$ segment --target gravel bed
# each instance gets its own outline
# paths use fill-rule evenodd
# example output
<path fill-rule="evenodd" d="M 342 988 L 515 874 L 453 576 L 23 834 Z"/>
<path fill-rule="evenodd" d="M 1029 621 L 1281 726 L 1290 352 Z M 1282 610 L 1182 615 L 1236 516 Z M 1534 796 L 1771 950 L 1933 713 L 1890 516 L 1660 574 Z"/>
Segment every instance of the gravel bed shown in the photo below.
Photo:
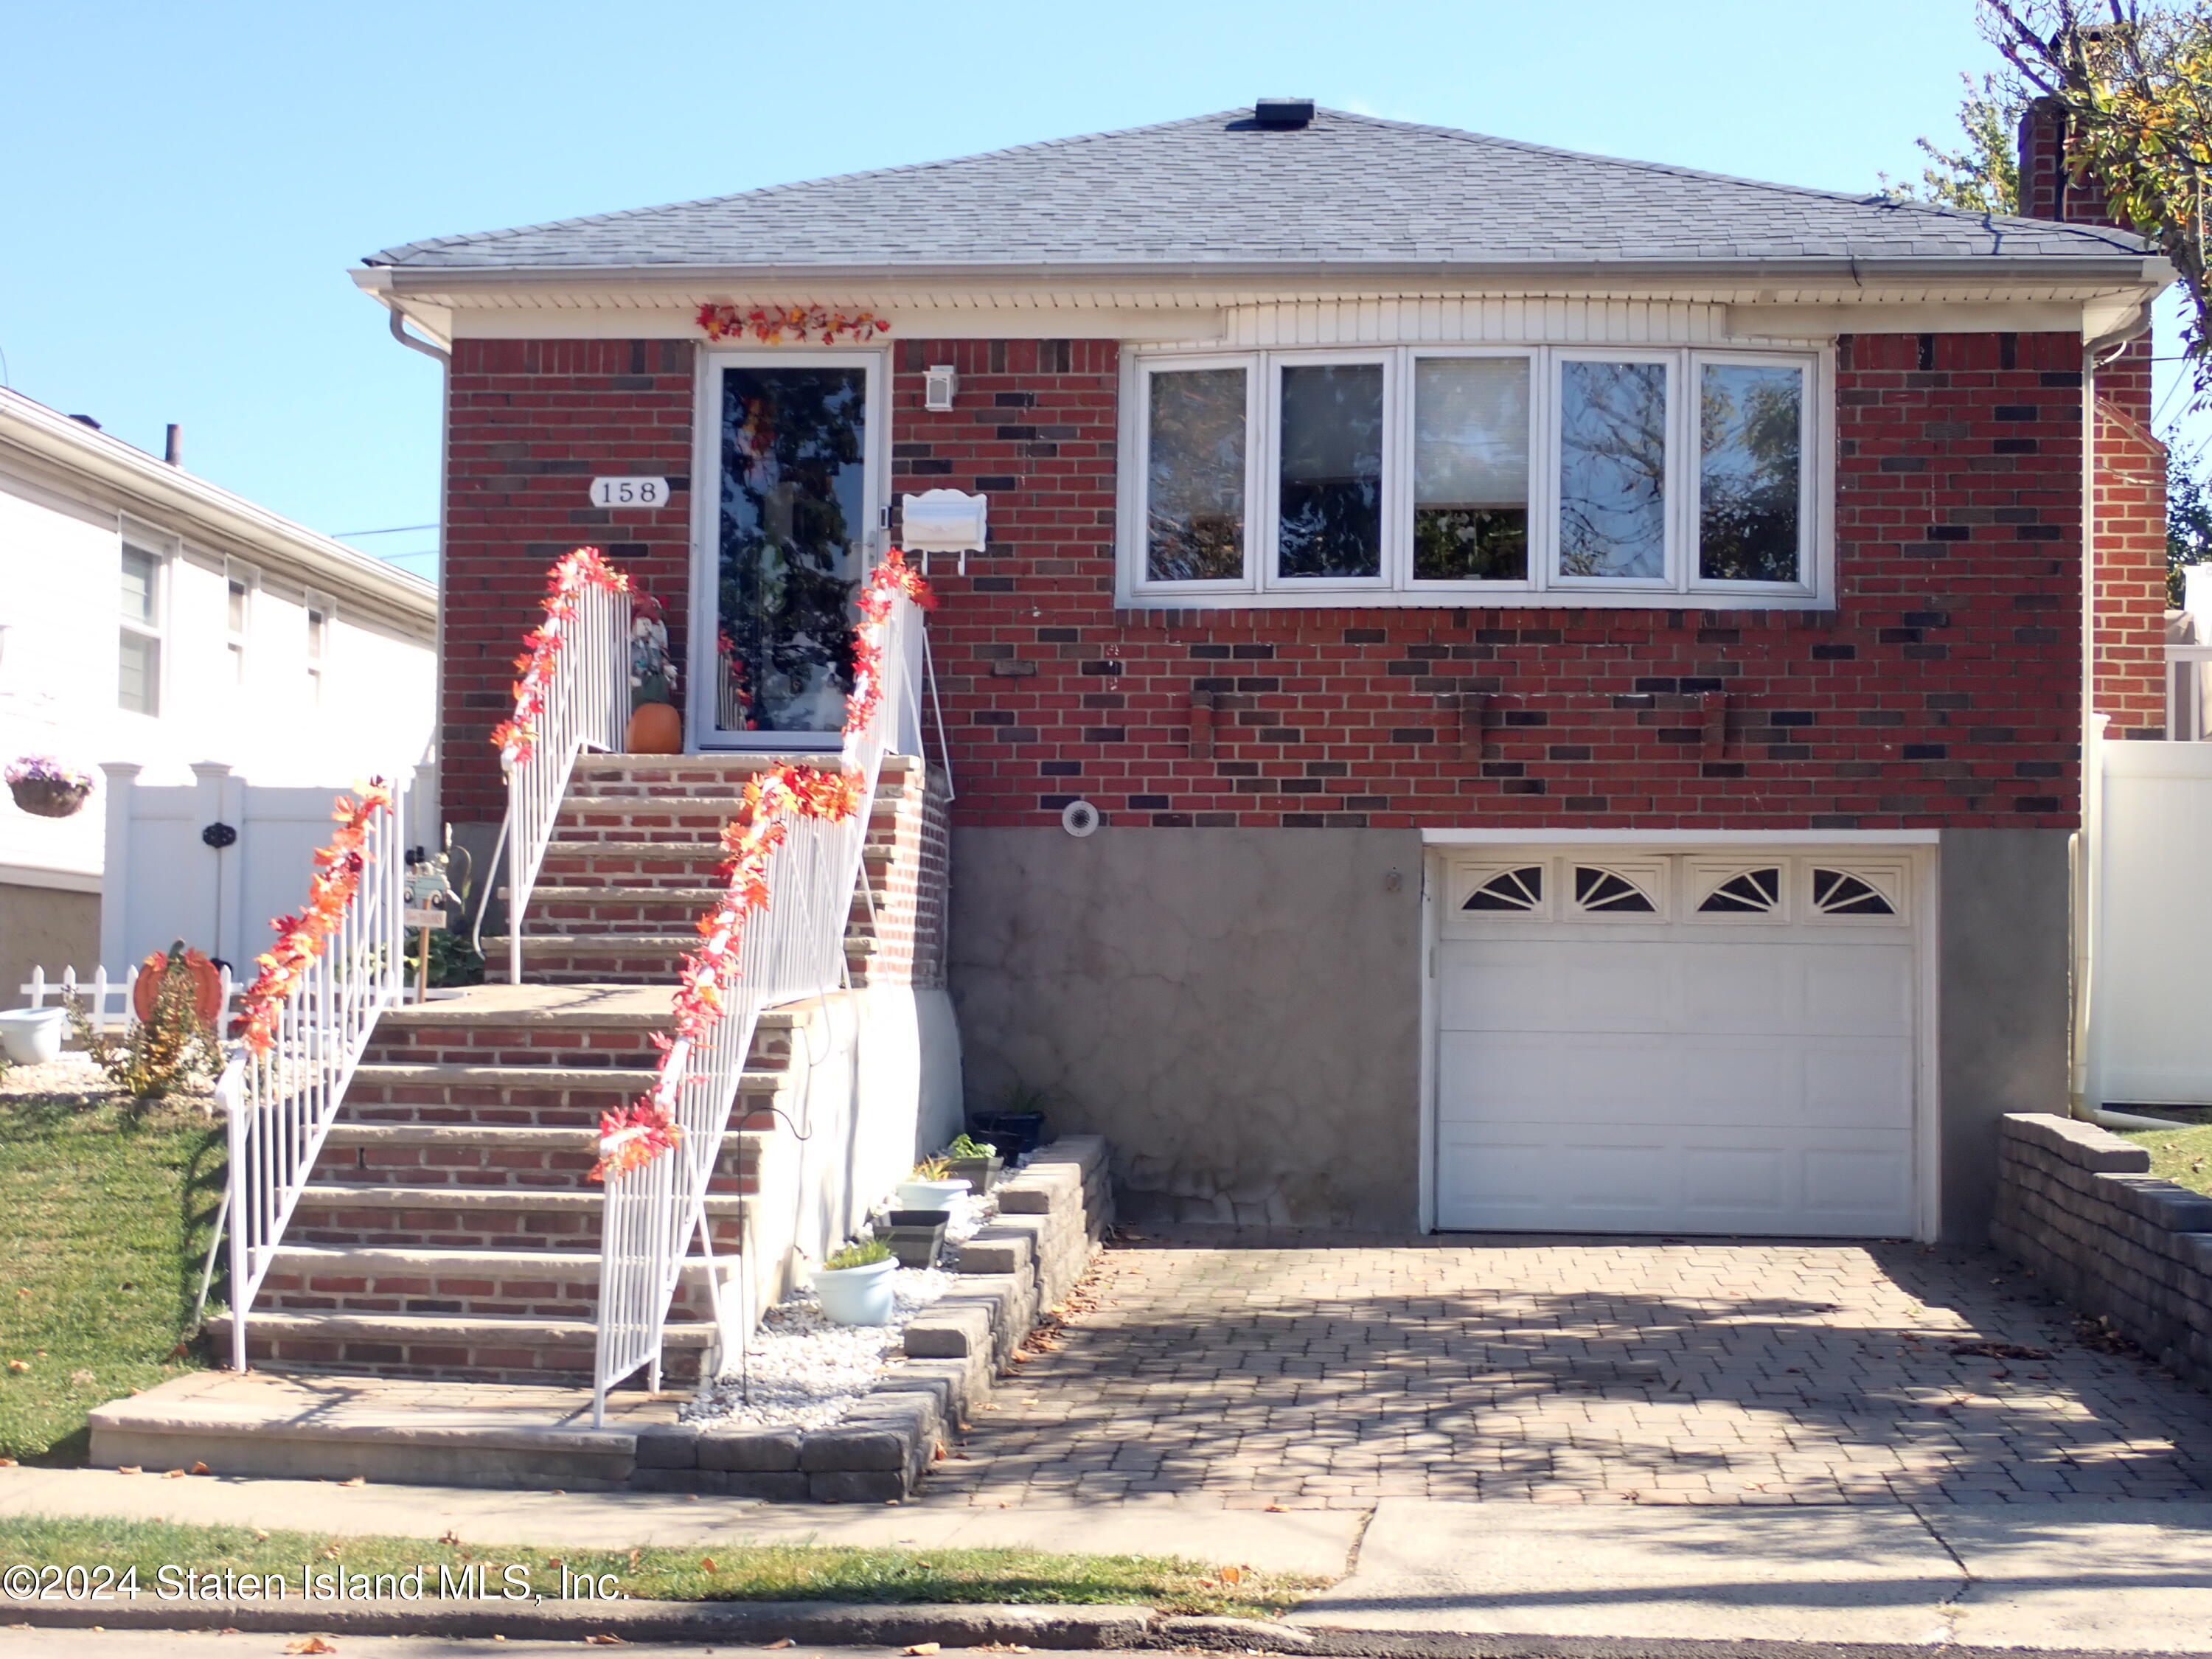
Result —
<path fill-rule="evenodd" d="M 679 1412 L 683 1420 L 757 1427 L 825 1428 L 837 1421 L 896 1364 L 902 1350 L 903 1326 L 957 1285 L 957 1275 L 945 1271 L 900 1268 L 891 1277 L 895 1309 L 889 1325 L 857 1328 L 838 1324 L 826 1318 L 811 1286 L 767 1311 L 747 1346 L 744 1377 L 727 1374 L 707 1386 Z M 957 1200 L 947 1229 L 947 1245 L 972 1237 L 996 1214 L 996 1200 L 988 1197 Z"/>

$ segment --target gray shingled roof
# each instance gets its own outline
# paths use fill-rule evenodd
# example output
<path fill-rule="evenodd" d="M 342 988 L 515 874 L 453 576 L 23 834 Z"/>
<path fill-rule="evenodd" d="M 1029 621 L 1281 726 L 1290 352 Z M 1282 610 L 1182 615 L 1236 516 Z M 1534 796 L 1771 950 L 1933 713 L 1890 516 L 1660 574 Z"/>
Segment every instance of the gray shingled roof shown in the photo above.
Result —
<path fill-rule="evenodd" d="M 1322 109 L 1308 129 L 1258 130 L 1239 111 L 927 163 L 763 188 L 724 198 L 403 245 L 368 261 L 412 269 L 520 269 L 614 267 L 1121 267 L 1293 264 L 1504 265 L 1529 263 L 1942 259 L 2138 255 L 2147 246 L 2125 234 L 1751 181 L 1652 163 L 1593 156 L 1445 129 Z"/>

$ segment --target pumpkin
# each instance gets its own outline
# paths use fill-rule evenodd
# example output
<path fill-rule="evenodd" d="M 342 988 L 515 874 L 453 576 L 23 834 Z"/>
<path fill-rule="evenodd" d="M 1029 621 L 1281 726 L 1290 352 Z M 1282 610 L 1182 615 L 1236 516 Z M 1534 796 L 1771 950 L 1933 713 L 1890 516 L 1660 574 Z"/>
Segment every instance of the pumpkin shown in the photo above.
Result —
<path fill-rule="evenodd" d="M 192 988 L 195 1014 L 203 1023 L 214 1024 L 224 1011 L 222 972 L 208 957 L 194 949 L 185 951 L 185 969 Z M 156 951 L 143 960 L 131 991 L 132 1012 L 141 1023 L 151 1018 L 161 980 L 168 963 L 168 953 Z"/>
<path fill-rule="evenodd" d="M 636 755 L 674 755 L 682 753 L 682 729 L 680 715 L 673 706 L 665 702 L 640 703 L 630 717 L 625 739 L 625 752 Z"/>

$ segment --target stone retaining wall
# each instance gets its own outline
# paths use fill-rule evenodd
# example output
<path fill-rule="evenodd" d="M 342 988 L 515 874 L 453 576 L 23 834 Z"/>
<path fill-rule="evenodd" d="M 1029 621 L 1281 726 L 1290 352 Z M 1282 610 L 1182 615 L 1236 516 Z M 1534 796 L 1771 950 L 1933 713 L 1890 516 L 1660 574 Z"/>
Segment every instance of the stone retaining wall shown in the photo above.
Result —
<path fill-rule="evenodd" d="M 836 1425 L 817 1431 L 684 1423 L 640 1430 L 630 1485 L 636 1489 L 710 1492 L 769 1499 L 878 1502 L 908 1496 L 933 1458 L 941 1438 L 965 1424 L 1042 1314 L 1060 1305 L 1081 1276 L 1111 1217 L 1107 1147 L 1100 1136 L 1071 1136 L 1037 1151 L 1024 1168 L 999 1183 L 1000 1218 L 961 1247 L 954 1269 L 964 1282 L 904 1328 L 904 1359 Z"/>
<path fill-rule="evenodd" d="M 2021 1114 L 2002 1120 L 1996 1210 L 1990 1237 L 1994 1245 L 2026 1262 L 2064 1300 L 2081 1312 L 2104 1318 L 2178 1374 L 2212 1387 L 2212 1197 L 2149 1176 L 2148 1152 L 2091 1124 L 2055 1115 Z"/>

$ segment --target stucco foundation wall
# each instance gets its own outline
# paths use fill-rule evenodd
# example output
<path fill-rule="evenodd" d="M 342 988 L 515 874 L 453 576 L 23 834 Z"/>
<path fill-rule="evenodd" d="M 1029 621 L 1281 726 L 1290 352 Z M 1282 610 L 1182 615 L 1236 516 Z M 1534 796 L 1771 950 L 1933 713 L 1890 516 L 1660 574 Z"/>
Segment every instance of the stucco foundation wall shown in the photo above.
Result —
<path fill-rule="evenodd" d="M 1956 1243 L 1986 1237 L 1996 1200 L 1999 1123 L 2008 1114 L 2066 1110 L 2069 1021 L 2069 836 L 2061 830 L 1964 829 L 1944 830 L 1941 836 L 1938 992 L 1942 1236 Z"/>
<path fill-rule="evenodd" d="M 1104 1134 L 1130 1218 L 1410 1227 L 1416 1224 L 1419 1156 L 1421 845 L 1413 830 L 1161 830 L 1109 824 L 1085 839 L 1054 829 L 956 827 L 952 837 L 951 977 L 970 1108 L 994 1107 L 1015 1083 L 1046 1090 L 1054 1130 Z"/>
<path fill-rule="evenodd" d="M 28 980 L 34 965 L 44 965 L 52 979 L 58 981 L 64 968 L 74 967 L 88 978 L 99 964 L 100 900 L 98 894 L 0 883 L 0 1007 L 20 1007 L 24 1000 L 18 988 Z"/>

